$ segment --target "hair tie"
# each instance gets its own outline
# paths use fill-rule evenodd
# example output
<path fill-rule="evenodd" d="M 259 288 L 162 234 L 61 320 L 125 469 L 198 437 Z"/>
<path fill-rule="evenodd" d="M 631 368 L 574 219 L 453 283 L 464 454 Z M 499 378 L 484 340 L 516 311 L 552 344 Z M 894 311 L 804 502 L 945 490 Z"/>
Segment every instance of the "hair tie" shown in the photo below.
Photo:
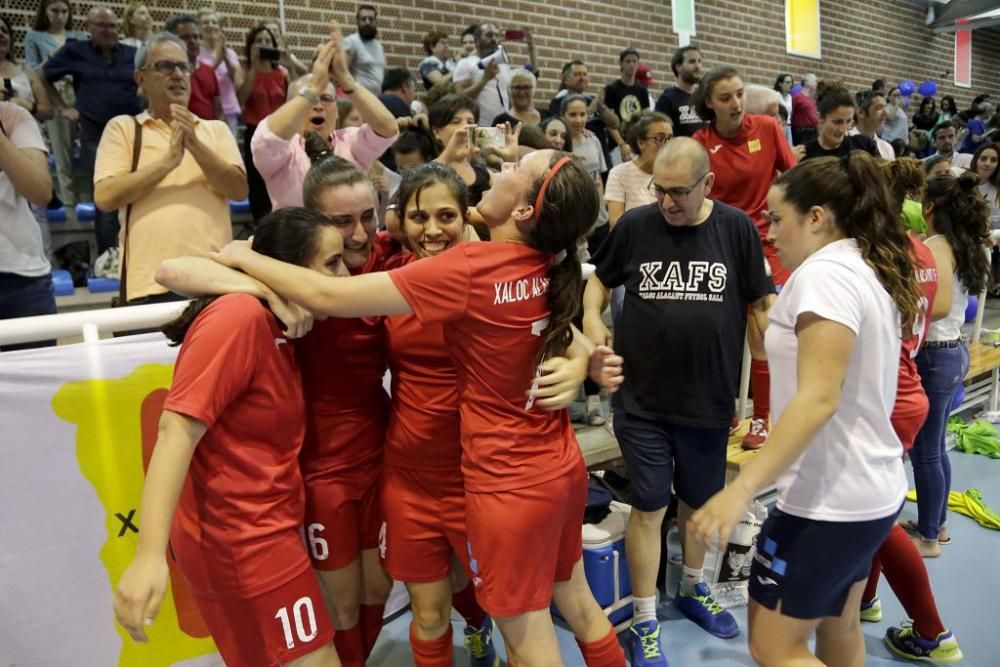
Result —
<path fill-rule="evenodd" d="M 549 170 L 546 175 L 535 201 L 534 212 L 534 218 L 537 224 L 540 214 L 541 206 L 543 202 L 545 193 L 549 184 L 555 175 L 564 165 L 573 159 L 569 156 L 565 156 L 557 161 Z"/>

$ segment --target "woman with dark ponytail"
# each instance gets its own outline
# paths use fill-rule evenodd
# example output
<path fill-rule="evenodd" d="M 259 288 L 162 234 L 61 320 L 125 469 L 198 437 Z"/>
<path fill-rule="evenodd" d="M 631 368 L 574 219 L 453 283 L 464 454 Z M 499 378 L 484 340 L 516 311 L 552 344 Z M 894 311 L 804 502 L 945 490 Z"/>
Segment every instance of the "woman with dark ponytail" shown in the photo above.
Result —
<path fill-rule="evenodd" d="M 304 441 L 305 411 L 298 365 L 278 320 L 259 299 L 245 293 L 197 301 L 163 331 L 182 347 L 160 421 L 158 438 L 146 477 L 142 501 L 141 526 L 136 555 L 118 584 L 114 605 L 116 618 L 136 641 L 146 641 L 145 628 L 156 615 L 168 584 L 167 545 L 193 589 L 195 600 L 224 661 L 229 664 L 268 664 L 341 666 L 333 641 L 333 627 L 301 537 L 304 507 L 298 456 Z M 324 215 L 298 207 L 272 212 L 261 221 L 252 244 L 257 253 L 330 277 L 347 273 L 340 261 L 344 245 L 333 223 Z"/>
<path fill-rule="evenodd" d="M 422 325 L 440 322 L 458 375 L 468 540 L 478 600 L 502 631 L 509 656 L 521 664 L 559 664 L 560 658 L 548 608 L 553 599 L 572 628 L 588 666 L 624 666 L 624 656 L 613 629 L 594 599 L 583 574 L 580 520 L 585 505 L 587 482 L 582 458 L 565 410 L 552 410 L 568 397 L 551 393 L 551 377 L 575 371 L 578 382 L 587 374 L 590 356 L 574 338 L 571 322 L 579 308 L 582 279 L 575 249 L 596 217 L 601 200 L 587 171 L 569 156 L 541 150 L 524 157 L 518 169 L 497 174 L 495 187 L 485 194 L 477 209 L 491 229 L 491 242 L 459 244 L 445 252 L 386 273 L 330 281 L 256 253 L 246 244 L 230 244 L 219 254 L 219 261 L 244 271 L 313 312 L 339 317 L 414 314 Z M 531 544 L 532 559 L 522 558 L 526 544 Z"/>
<path fill-rule="evenodd" d="M 770 311 L 765 343 L 772 368 L 772 400 L 776 422 L 766 447 L 744 467 L 737 479 L 707 503 L 693 518 L 694 532 L 703 544 L 726 539 L 759 490 L 774 482 L 778 490 L 777 506 L 762 528 L 750 578 L 750 651 L 760 665 L 788 664 L 809 654 L 808 641 L 816 634 L 816 659 L 827 665 L 861 665 L 866 657 L 858 613 L 872 558 L 890 531 L 901 508 L 907 485 L 902 463 L 903 449 L 891 421 L 897 381 L 902 332 L 909 336 L 919 319 L 921 294 L 897 203 L 874 159 L 858 150 L 845 157 L 810 160 L 779 176 L 768 195 L 770 233 L 784 265 L 795 269 Z"/>
<path fill-rule="evenodd" d="M 918 500 L 918 520 L 904 525 L 918 534 L 914 537 L 922 556 L 937 557 L 941 554 L 940 545 L 950 543 L 945 524 L 951 477 L 949 460 L 944 445 L 945 429 L 955 391 L 962 382 L 969 366 L 969 354 L 959 328 L 964 322 L 968 294 L 980 294 L 988 284 L 990 264 L 985 248 L 989 232 L 989 208 L 977 191 L 979 179 L 974 172 L 965 172 L 960 178 L 945 173 L 928 179 L 924 194 L 923 209 L 928 228 L 926 243 L 934 255 L 937 265 L 940 295 L 950 295 L 951 307 L 947 317 L 932 324 L 927 339 L 917 357 L 917 364 L 930 407 L 927 420 L 917 436 L 911 455 Z"/>
<path fill-rule="evenodd" d="M 818 82 L 816 94 L 817 111 L 819 118 L 817 138 L 805 144 L 805 160 L 821 157 L 845 157 L 855 150 L 861 150 L 876 157 L 880 154 L 874 140 L 861 134 L 849 134 L 856 111 L 856 101 L 841 81 L 822 81 Z M 875 95 L 865 98 L 861 105 L 865 106 Z"/>

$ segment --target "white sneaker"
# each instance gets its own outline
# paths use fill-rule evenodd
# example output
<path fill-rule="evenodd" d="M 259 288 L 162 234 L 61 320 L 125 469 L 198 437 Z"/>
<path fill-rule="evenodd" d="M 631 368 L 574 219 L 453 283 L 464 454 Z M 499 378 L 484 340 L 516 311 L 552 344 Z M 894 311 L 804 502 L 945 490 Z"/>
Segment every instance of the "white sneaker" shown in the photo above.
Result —
<path fill-rule="evenodd" d="M 601 400 L 599 395 L 587 396 L 587 423 L 592 426 L 599 426 L 606 423 L 606 417 L 603 415 L 602 410 Z"/>

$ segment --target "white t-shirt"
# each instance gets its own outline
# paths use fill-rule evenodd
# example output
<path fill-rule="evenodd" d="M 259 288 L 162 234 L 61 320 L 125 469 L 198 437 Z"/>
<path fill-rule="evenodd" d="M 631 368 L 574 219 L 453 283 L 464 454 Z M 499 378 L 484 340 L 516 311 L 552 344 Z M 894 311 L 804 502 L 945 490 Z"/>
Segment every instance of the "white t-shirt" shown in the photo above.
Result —
<path fill-rule="evenodd" d="M 367 41 L 363 40 L 358 33 L 353 33 L 344 39 L 343 44 L 345 51 L 353 57 L 351 68 L 351 73 L 360 84 L 377 96 L 381 94 L 381 86 L 384 75 L 385 65 L 385 58 L 383 46 L 377 38 Z"/>
<path fill-rule="evenodd" d="M 893 161 L 896 159 L 895 152 L 890 143 L 876 134 L 874 137 L 871 137 L 875 143 L 880 157 L 886 160 Z M 848 132 L 849 135 L 856 136 L 862 133 L 855 127 Z"/>
<path fill-rule="evenodd" d="M 643 171 L 631 160 L 613 167 L 609 172 L 605 189 L 605 201 L 622 203 L 626 212 L 639 206 L 650 204 L 656 201 L 654 194 L 649 187 L 652 175 Z"/>
<path fill-rule="evenodd" d="M 44 276 L 52 270 L 44 251 L 40 227 L 33 214 L 25 197 L 16 192 L 7 173 L 0 171 L 0 273 L 11 273 L 27 277 Z M 35 149 L 47 154 L 47 150 L 37 123 L 28 111 L 11 102 L 0 102 L 0 122 L 7 137 L 17 149 Z"/>
<path fill-rule="evenodd" d="M 900 509 L 907 487 L 902 460 L 903 449 L 890 420 L 896 396 L 901 339 L 899 311 L 871 268 L 863 261 L 855 239 L 846 239 L 829 244 L 811 255 L 793 272 L 770 311 L 765 344 L 771 375 L 771 405 L 775 421 L 796 416 L 782 414 L 798 389 L 797 376 L 798 340 L 794 331 L 799 315 L 810 312 L 848 327 L 857 335 L 836 412 L 816 433 L 805 452 L 777 480 L 778 508 L 785 513 L 814 520 L 845 522 L 863 522 L 887 517 Z"/>
<path fill-rule="evenodd" d="M 510 100 L 509 89 L 511 73 L 511 67 L 506 64 L 499 64 L 499 70 L 497 76 L 486 84 L 476 99 L 480 108 L 479 126 L 484 127 L 492 127 L 495 117 L 510 110 Z M 475 54 L 459 61 L 453 72 L 452 79 L 455 84 L 471 82 L 474 86 L 483 78 L 483 70 L 478 67 L 482 58 Z"/>

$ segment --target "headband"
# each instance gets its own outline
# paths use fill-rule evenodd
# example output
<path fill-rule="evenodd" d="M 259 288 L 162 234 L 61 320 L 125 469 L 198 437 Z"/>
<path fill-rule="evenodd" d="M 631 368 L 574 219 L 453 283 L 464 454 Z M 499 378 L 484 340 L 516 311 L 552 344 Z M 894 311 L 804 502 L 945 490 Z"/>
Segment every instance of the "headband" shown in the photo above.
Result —
<path fill-rule="evenodd" d="M 534 212 L 534 217 L 537 223 L 544 196 L 548 186 L 552 179 L 562 166 L 572 161 L 572 157 L 566 156 L 557 161 L 550 169 L 547 173 L 535 201 Z"/>

